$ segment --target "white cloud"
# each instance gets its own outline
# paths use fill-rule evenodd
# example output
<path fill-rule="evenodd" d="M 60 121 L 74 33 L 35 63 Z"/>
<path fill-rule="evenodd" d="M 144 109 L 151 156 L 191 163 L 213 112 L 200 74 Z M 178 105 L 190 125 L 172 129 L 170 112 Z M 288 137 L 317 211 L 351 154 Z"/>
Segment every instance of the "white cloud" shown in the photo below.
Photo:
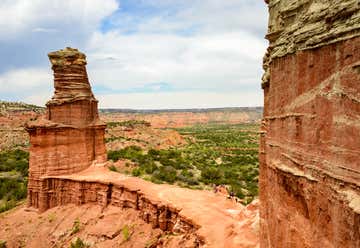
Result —
<path fill-rule="evenodd" d="M 231 32 L 220 35 L 204 35 L 185 37 L 169 34 L 145 34 L 123 35 L 117 32 L 101 33 L 95 33 L 88 46 L 89 73 L 92 80 L 111 89 L 120 90 L 137 87 L 150 83 L 163 82 L 171 83 L 176 88 L 210 89 L 223 88 L 229 90 L 234 87 L 238 88 L 243 85 L 254 84 L 254 88 L 260 88 L 261 62 L 266 45 L 263 41 L 248 33 L 241 32 Z"/>
<path fill-rule="evenodd" d="M 34 28 L 33 27 L 32 32 L 47 33 L 55 33 L 59 31 L 57 29 L 49 28 L 43 28 L 37 27 L 39 28 Z"/>
<path fill-rule="evenodd" d="M 22 95 L 35 90 L 42 89 L 49 89 L 49 82 L 53 82 L 52 75 L 50 69 L 42 68 L 23 68 L 19 69 L 16 69 L 8 71 L 0 76 L 0 95 L 13 94 L 18 94 Z"/>
<path fill-rule="evenodd" d="M 105 95 L 99 94 L 95 97 L 99 100 L 99 108 L 114 108 L 137 109 L 173 109 L 196 108 L 207 108 L 228 107 L 251 106 L 261 106 L 263 103 L 263 94 L 260 90 L 256 92 L 246 92 L 219 93 L 203 92 L 178 92 L 170 93 L 166 92 L 158 93 L 143 93 L 121 94 L 107 94 Z M 51 98 L 53 92 L 47 91 L 43 91 L 26 97 L 22 101 L 40 106 L 44 106 L 47 101 Z"/>
<path fill-rule="evenodd" d="M 50 75 L 50 68 L 45 53 L 66 46 L 75 46 L 87 54 L 90 81 L 95 89 L 109 89 L 113 94 L 98 97 L 104 102 L 103 106 L 112 107 L 147 108 L 178 108 L 204 105 L 219 106 L 235 106 L 262 105 L 260 84 L 262 58 L 267 44 L 263 38 L 266 28 L 266 7 L 263 2 L 250 0 L 139 0 L 123 2 L 136 7 L 117 11 L 122 1 L 109 0 L 0 0 L 0 52 L 7 54 L 0 59 L 0 98 L 8 95 L 17 100 L 24 100 L 38 104 L 44 104 L 53 90 L 53 81 Z M 145 94 L 115 94 L 121 92 L 133 92 L 160 83 L 167 83 L 169 91 L 182 91 L 177 93 Z M 106 17 L 106 33 L 99 28 Z M 138 7 L 147 9 L 144 13 L 137 11 Z M 117 106 L 107 106 L 112 103 Z"/>
<path fill-rule="evenodd" d="M 165 82 L 171 84 L 176 89 L 212 91 L 240 91 L 242 87 L 252 88 L 253 92 L 260 91 L 260 80 L 262 72 L 262 58 L 267 45 L 263 35 L 258 33 L 266 31 L 266 9 L 264 3 L 255 3 L 251 0 L 196 0 L 190 1 L 170 0 L 150 0 L 148 1 L 134 1 L 157 9 L 156 14 L 142 17 L 132 15 L 128 13 L 113 16 L 111 20 L 116 29 L 105 33 L 98 32 L 94 33 L 86 48 L 88 55 L 90 76 L 93 81 L 110 89 L 125 91 L 130 88 L 137 88 L 152 83 Z"/>
<path fill-rule="evenodd" d="M 261 106 L 263 97 L 262 92 L 258 91 L 259 92 L 244 93 L 240 92 L 228 93 L 193 92 L 166 93 L 148 94 L 143 93 L 133 94 L 124 94 L 102 95 L 97 96 L 101 108 L 122 108 L 145 109 L 172 109 L 195 108 L 204 108 L 227 107 L 250 106 Z"/>
<path fill-rule="evenodd" d="M 23 102 L 31 104 L 34 104 L 38 106 L 45 106 L 46 102 L 50 100 L 53 95 L 53 91 L 49 91 L 44 90 L 40 91 L 35 93 L 37 94 L 29 95 L 20 100 Z"/>
<path fill-rule="evenodd" d="M 100 20 L 109 15 L 118 8 L 117 0 L 47 0 L 2 0 L 0 3 L 0 40 L 14 39 L 14 38 L 23 36 L 31 30 L 42 30 L 61 29 L 61 31 L 66 32 L 71 31 L 71 29 L 93 29 L 99 24 Z"/>

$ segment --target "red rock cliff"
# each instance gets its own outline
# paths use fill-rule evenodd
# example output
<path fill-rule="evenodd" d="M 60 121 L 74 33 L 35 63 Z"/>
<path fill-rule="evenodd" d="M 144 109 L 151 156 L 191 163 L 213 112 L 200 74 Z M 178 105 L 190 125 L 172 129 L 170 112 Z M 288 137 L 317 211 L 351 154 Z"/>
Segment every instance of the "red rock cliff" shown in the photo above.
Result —
<path fill-rule="evenodd" d="M 76 49 L 66 48 L 66 49 L 50 53 L 48 54 L 54 73 L 55 81 L 55 93 L 53 97 L 47 104 L 47 113 L 46 118 L 32 122 L 27 123 L 27 131 L 29 132 L 31 145 L 30 150 L 29 182 L 28 187 L 28 205 L 42 209 L 46 203 L 42 200 L 40 196 L 42 177 L 70 174 L 81 171 L 89 167 L 94 161 L 101 162 L 106 162 L 106 153 L 104 141 L 104 134 L 106 125 L 100 121 L 98 116 L 97 101 L 92 94 L 85 67 L 86 64 L 85 55 Z"/>
<path fill-rule="evenodd" d="M 332 0 L 328 1 L 306 0 L 295 1 L 281 0 L 268 0 L 270 14 L 267 38 L 270 43 L 264 62 L 263 90 L 265 94 L 260 156 L 261 247 L 360 247 L 360 23 L 360 6 L 358 0 Z"/>

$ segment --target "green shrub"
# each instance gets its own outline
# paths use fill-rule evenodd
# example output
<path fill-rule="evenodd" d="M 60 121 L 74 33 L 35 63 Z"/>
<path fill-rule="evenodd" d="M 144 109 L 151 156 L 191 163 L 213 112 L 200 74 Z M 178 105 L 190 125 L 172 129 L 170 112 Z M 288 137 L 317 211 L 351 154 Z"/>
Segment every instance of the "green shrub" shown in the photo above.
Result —
<path fill-rule="evenodd" d="M 130 227 L 127 225 L 125 225 L 122 230 L 123 240 L 123 241 L 127 241 L 129 240 L 131 235 L 130 231 Z"/>
<path fill-rule="evenodd" d="M 157 168 L 156 164 L 152 161 L 151 162 L 143 163 L 145 164 L 141 165 L 141 168 L 148 174 L 152 174 Z"/>
<path fill-rule="evenodd" d="M 70 246 L 70 248 L 86 248 L 90 246 L 87 244 L 79 238 L 77 238 L 74 243 L 73 241 Z"/>
<path fill-rule="evenodd" d="M 200 183 L 195 179 L 181 174 L 179 175 L 178 175 L 177 179 L 188 184 L 189 185 L 197 185 Z"/>
<path fill-rule="evenodd" d="M 115 162 L 119 160 L 120 159 L 130 159 L 132 160 L 142 156 L 142 150 L 140 147 L 136 146 L 128 146 L 130 147 L 126 147 L 120 150 L 114 151 L 108 151 L 108 159 L 115 161 Z"/>
<path fill-rule="evenodd" d="M 16 150 L 0 152 L 0 172 L 12 171 L 16 171 L 20 172 L 22 176 L 27 177 L 28 175 L 28 167 L 29 153 L 18 149 Z"/>
<path fill-rule="evenodd" d="M 208 183 L 212 183 L 221 184 L 219 183 L 218 183 L 222 177 L 222 173 L 220 169 L 219 168 L 211 167 L 205 167 L 201 172 L 201 177 L 204 182 Z"/>
<path fill-rule="evenodd" d="M 0 152 L 0 170 L 1 174 L 0 181 L 0 200 L 3 202 L 0 206 L 0 212 L 6 211 L 16 206 L 18 201 L 26 198 L 27 192 L 27 185 L 28 167 L 29 153 L 18 149 L 17 150 L 7 151 Z"/>
<path fill-rule="evenodd" d="M 153 183 L 157 184 L 161 184 L 164 182 L 158 179 L 153 175 L 150 177 L 150 181 Z"/>
<path fill-rule="evenodd" d="M 5 200 L 5 202 L 0 205 L 0 213 L 3 212 L 4 212 L 13 208 L 16 206 L 16 202 L 15 200 L 11 200 L 9 201 Z"/>
<path fill-rule="evenodd" d="M 7 242 L 3 240 L 0 240 L 0 248 L 5 248 L 8 246 L 6 244 Z"/>
<path fill-rule="evenodd" d="M 241 199 L 243 199 L 245 196 L 243 192 L 243 190 L 241 186 L 236 184 L 232 184 L 230 187 L 230 192 L 232 192 L 236 195 L 235 196 Z"/>
<path fill-rule="evenodd" d="M 118 170 L 116 166 L 112 165 L 109 167 L 109 170 L 114 172 L 118 172 Z"/>
<path fill-rule="evenodd" d="M 194 176 L 192 172 L 185 169 L 181 171 L 181 175 L 187 177 L 193 177 Z"/>
<path fill-rule="evenodd" d="M 163 181 L 170 182 L 168 183 L 173 183 L 175 182 L 177 177 L 177 173 L 176 169 L 171 166 L 164 166 L 154 171 L 153 176 L 157 179 Z"/>
<path fill-rule="evenodd" d="M 135 176 L 139 176 L 143 173 L 141 173 L 141 169 L 140 168 L 136 168 L 132 170 L 132 175 Z"/>
<path fill-rule="evenodd" d="M 161 155 L 160 154 L 159 150 L 151 149 L 148 151 L 148 155 L 153 158 L 157 158 Z"/>
<path fill-rule="evenodd" d="M 71 235 L 72 235 L 79 232 L 80 230 L 80 226 L 81 224 L 79 219 L 76 219 L 73 224 L 73 226 L 71 230 Z"/>

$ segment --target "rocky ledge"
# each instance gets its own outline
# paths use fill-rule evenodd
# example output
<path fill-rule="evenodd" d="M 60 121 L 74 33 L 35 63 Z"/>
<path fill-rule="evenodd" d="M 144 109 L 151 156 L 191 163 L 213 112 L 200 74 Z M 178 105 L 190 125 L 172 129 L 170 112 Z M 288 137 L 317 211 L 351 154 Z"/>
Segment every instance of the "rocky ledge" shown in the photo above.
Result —
<path fill-rule="evenodd" d="M 85 170 L 75 174 L 63 176 L 50 176 L 42 178 L 42 183 L 40 197 L 42 204 L 40 208 L 41 214 L 36 216 L 50 216 L 54 213 L 65 211 L 74 203 L 78 207 L 71 207 L 75 212 L 82 209 L 94 209 L 94 216 L 109 212 L 120 215 L 125 214 L 131 214 L 134 223 L 140 226 L 148 225 L 147 230 L 148 234 L 153 232 L 176 236 L 176 240 L 170 245 L 153 247 L 243 247 L 258 247 L 259 218 L 257 201 L 245 207 L 221 195 L 208 191 L 186 189 L 170 185 L 160 185 L 145 181 L 139 178 L 127 176 L 119 173 L 109 171 L 105 164 L 95 164 Z M 92 236 L 94 226 L 82 231 L 83 240 L 92 242 L 97 247 L 112 247 L 122 238 L 115 235 L 107 235 L 114 232 L 107 227 L 97 228 L 97 238 Z M 16 234 L 9 232 L 0 231 L 0 236 L 9 238 L 9 245 L 16 241 L 18 236 L 24 238 L 27 244 L 35 244 L 39 241 L 36 235 L 32 236 L 18 230 Z M 51 234 L 44 241 L 43 245 L 57 243 L 62 246 L 72 238 L 69 232 L 62 236 Z M 17 215 L 23 215 L 22 219 L 34 216 L 32 208 L 26 209 L 20 209 L 3 217 L 2 223 L 7 223 Z M 114 219 L 109 218 L 109 225 L 115 227 L 123 223 L 122 218 Z M 61 239 L 67 235 L 68 239 Z M 64 216 L 64 221 L 68 217 Z"/>

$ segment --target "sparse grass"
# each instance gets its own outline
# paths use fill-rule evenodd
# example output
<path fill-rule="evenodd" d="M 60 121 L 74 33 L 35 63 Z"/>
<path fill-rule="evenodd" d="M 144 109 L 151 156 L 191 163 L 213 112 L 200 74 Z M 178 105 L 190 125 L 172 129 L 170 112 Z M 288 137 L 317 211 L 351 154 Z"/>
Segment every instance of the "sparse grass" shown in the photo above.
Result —
<path fill-rule="evenodd" d="M 126 225 L 122 228 L 122 233 L 124 243 L 125 242 L 129 240 L 131 236 L 131 231 L 129 226 L 127 225 Z"/>
<path fill-rule="evenodd" d="M 70 248 L 86 248 L 90 246 L 87 244 L 81 239 L 77 237 L 77 239 L 70 244 Z"/>
<path fill-rule="evenodd" d="M 0 240 L 0 248 L 5 248 L 8 246 L 6 244 L 7 242 L 3 240 Z"/>
<path fill-rule="evenodd" d="M 71 230 L 71 235 L 75 234 L 79 232 L 81 227 L 81 224 L 79 219 L 76 219 L 73 224 L 73 226 Z"/>
<path fill-rule="evenodd" d="M 158 238 L 153 238 L 149 240 L 145 243 L 145 248 L 155 248 L 158 241 Z"/>
<path fill-rule="evenodd" d="M 56 220 L 56 216 L 55 213 L 52 213 L 48 215 L 48 219 L 49 223 L 51 223 Z"/>
<path fill-rule="evenodd" d="M 118 172 L 118 168 L 113 165 L 112 164 L 109 168 L 109 170 L 114 172 Z"/>

